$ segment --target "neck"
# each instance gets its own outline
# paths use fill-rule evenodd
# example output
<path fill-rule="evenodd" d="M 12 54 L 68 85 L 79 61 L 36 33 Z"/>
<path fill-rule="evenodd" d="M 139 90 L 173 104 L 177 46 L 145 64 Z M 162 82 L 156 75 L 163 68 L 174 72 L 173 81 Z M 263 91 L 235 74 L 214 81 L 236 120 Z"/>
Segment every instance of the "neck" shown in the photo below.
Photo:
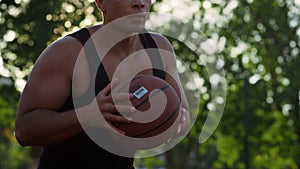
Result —
<path fill-rule="evenodd" d="M 99 26 L 102 29 L 97 29 L 97 31 L 93 36 L 93 41 L 95 45 L 100 47 L 101 45 L 101 50 L 97 51 L 99 52 L 99 56 L 102 56 L 109 55 L 116 58 L 123 59 L 138 50 L 142 48 L 143 48 L 140 42 L 139 34 L 138 33 L 121 31 L 117 29 L 115 25 L 111 24 L 106 25 L 104 24 Z"/>
<path fill-rule="evenodd" d="M 140 47 L 140 42 L 138 33 L 137 35 L 134 35 L 122 40 L 119 42 L 112 48 L 110 54 L 111 52 L 112 56 L 117 58 L 121 59 L 121 60 L 137 51 Z"/>

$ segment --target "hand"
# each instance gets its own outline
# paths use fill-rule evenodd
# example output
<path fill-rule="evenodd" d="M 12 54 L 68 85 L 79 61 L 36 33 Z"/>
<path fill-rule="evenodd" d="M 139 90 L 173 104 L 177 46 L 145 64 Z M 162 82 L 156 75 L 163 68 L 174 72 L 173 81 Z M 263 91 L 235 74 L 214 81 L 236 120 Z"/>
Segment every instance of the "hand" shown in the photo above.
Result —
<path fill-rule="evenodd" d="M 188 129 L 190 122 L 190 118 L 188 110 L 185 108 L 181 107 L 179 114 L 180 118 L 179 124 L 176 132 L 172 137 L 167 140 L 167 144 L 171 142 L 171 140 L 179 137 L 185 134 L 188 130 Z"/>
<path fill-rule="evenodd" d="M 125 132 L 118 129 L 112 124 L 114 123 L 130 123 L 133 121 L 129 118 L 126 118 L 120 115 L 117 114 L 120 112 L 128 112 L 126 113 L 134 112 L 136 111 L 135 107 L 126 105 L 118 105 L 119 102 L 133 98 L 133 95 L 129 93 L 114 93 L 113 97 L 110 90 L 117 85 L 117 79 L 113 79 L 111 83 L 109 84 L 98 93 L 95 100 L 98 106 L 98 108 L 94 106 L 91 106 L 85 111 L 90 113 L 86 114 L 85 121 L 85 126 L 100 128 L 104 128 L 109 129 L 113 128 L 119 133 L 124 135 L 126 133 Z M 103 118 L 99 118 L 99 109 L 101 114 Z M 102 120 L 105 119 L 106 121 Z"/>
<path fill-rule="evenodd" d="M 182 135 L 187 132 L 190 124 L 190 117 L 189 113 L 187 109 L 182 107 L 180 112 L 181 116 L 180 122 L 177 133 L 175 134 Z"/>

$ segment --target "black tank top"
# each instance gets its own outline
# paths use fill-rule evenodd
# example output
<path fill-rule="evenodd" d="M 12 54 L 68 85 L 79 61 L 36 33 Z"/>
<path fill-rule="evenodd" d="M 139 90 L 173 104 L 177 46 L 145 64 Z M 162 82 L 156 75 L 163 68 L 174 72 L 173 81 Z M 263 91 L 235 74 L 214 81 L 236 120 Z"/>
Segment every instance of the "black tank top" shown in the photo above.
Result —
<path fill-rule="evenodd" d="M 44 147 L 40 159 L 38 169 L 134 169 L 133 164 L 133 158 L 123 157 L 111 153 L 103 149 L 91 140 L 85 132 L 82 132 L 61 143 Z M 95 94 L 99 93 L 110 81 L 100 60 L 93 45 L 89 45 L 94 49 L 85 49 L 87 56 L 90 71 L 97 71 L 95 83 L 95 90 L 91 86 L 84 95 L 78 99 L 85 98 L 84 102 L 87 104 L 92 101 L 93 98 L 88 98 L 84 96 L 89 94 L 89 92 L 95 92 Z M 153 75 L 158 77 L 164 79 L 166 75 L 163 66 L 162 60 L 158 50 L 147 50 L 149 58 L 152 62 L 153 67 L 158 69 L 153 69 Z M 157 48 L 157 46 L 151 35 L 144 30 L 139 36 L 143 44 L 144 48 Z M 74 33 L 69 35 L 79 40 L 83 46 L 87 42 L 90 37 L 89 31 L 85 28 L 84 28 Z M 74 109 L 72 95 L 71 94 L 59 111 L 62 112 L 69 110 Z M 95 62 L 95 58 L 99 60 L 99 63 Z"/>

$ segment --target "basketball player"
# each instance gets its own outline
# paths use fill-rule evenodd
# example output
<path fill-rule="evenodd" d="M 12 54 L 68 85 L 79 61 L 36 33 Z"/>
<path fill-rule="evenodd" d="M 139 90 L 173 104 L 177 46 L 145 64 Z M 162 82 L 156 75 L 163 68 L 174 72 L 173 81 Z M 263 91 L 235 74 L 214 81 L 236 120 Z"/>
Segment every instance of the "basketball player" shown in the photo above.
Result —
<path fill-rule="evenodd" d="M 146 18 L 143 13 L 149 12 L 151 4 L 151 0 L 96 0 L 96 4 L 103 14 L 103 24 L 85 28 L 61 39 L 56 41 L 46 48 L 39 57 L 33 69 L 20 99 L 17 115 L 15 130 L 16 137 L 20 144 L 24 146 L 42 146 L 43 150 L 39 162 L 38 169 L 91 169 L 95 168 L 100 169 L 133 169 L 133 158 L 123 157 L 119 156 L 106 151 L 94 143 L 85 133 L 83 127 L 96 127 L 106 129 L 106 125 L 94 120 L 94 112 L 91 110 L 85 112 L 85 120 L 80 122 L 74 109 L 73 98 L 79 98 L 85 95 L 89 91 L 90 83 L 85 83 L 92 81 L 90 76 L 89 69 L 90 64 L 87 53 L 85 58 L 79 58 L 80 63 L 80 67 L 74 76 L 75 64 L 83 47 L 88 38 L 106 25 L 119 18 L 132 14 L 140 14 L 128 22 L 131 22 L 118 30 L 132 33 L 142 31 Z M 95 81 L 95 87 L 96 97 L 86 101 L 86 105 L 95 100 L 98 103 L 100 111 L 105 120 L 111 123 L 115 122 L 124 124 L 132 122 L 128 119 L 114 114 L 117 110 L 118 105 L 114 104 L 110 92 L 112 87 L 118 83 L 118 79 L 113 79 L 113 75 L 116 68 L 125 58 L 134 52 L 145 48 L 145 45 L 155 45 L 160 49 L 166 50 L 173 54 L 173 50 L 168 41 L 161 36 L 154 34 L 145 34 L 145 36 L 140 36 L 136 34 L 121 41 L 111 48 L 102 61 L 99 67 Z M 141 73 L 157 76 L 164 79 L 174 86 L 179 85 L 178 93 L 182 96 L 183 92 L 176 68 L 175 54 L 173 57 L 158 57 L 167 73 L 163 71 L 146 70 Z M 189 123 L 189 118 L 187 102 L 184 96 L 183 98 L 180 112 L 181 120 L 178 132 L 174 135 L 184 133 Z M 121 93 L 115 97 L 119 101 L 134 97 L 129 93 Z M 131 106 L 119 106 L 118 109 L 125 112 L 134 112 L 135 108 Z M 143 57 L 132 59 L 132 65 L 128 65 L 128 69 L 139 63 L 143 62 Z M 72 92 L 72 85 L 81 86 Z M 104 37 L 99 39 L 99 41 L 108 41 Z M 125 134 L 124 132 L 119 130 L 118 133 Z M 173 77 L 177 82 L 172 81 Z M 85 105 L 81 106 L 84 110 Z"/>

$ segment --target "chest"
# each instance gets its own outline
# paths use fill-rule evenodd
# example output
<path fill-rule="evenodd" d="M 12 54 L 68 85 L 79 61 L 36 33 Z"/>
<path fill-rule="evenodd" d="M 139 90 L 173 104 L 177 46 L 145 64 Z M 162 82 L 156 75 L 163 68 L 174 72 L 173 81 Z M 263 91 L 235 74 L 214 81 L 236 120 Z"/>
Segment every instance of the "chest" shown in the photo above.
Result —
<path fill-rule="evenodd" d="M 102 63 L 108 78 L 110 80 L 116 77 L 120 80 L 125 80 L 130 78 L 135 75 L 140 74 L 153 74 L 153 64 L 151 60 L 148 56 L 146 52 L 143 50 L 135 52 L 135 53 L 123 58 L 124 59 L 119 59 L 118 57 L 112 56 L 108 56 L 102 60 Z"/>
<path fill-rule="evenodd" d="M 121 59 L 119 57 L 112 55 L 107 55 L 101 60 L 102 68 L 99 63 L 99 68 L 97 76 L 97 80 L 103 83 L 110 82 L 114 78 L 118 78 L 120 82 L 128 79 L 132 79 L 135 75 L 140 74 L 153 74 L 153 64 L 146 51 L 145 50 L 141 50 Z M 82 57 L 78 62 L 79 62 L 77 69 L 75 69 L 72 83 L 74 87 L 73 90 L 73 94 L 75 97 L 83 94 L 89 89 L 91 81 L 92 77 L 96 75 L 90 72 L 90 66 L 86 58 Z M 100 71 L 102 73 L 99 73 L 99 69 Z"/>

